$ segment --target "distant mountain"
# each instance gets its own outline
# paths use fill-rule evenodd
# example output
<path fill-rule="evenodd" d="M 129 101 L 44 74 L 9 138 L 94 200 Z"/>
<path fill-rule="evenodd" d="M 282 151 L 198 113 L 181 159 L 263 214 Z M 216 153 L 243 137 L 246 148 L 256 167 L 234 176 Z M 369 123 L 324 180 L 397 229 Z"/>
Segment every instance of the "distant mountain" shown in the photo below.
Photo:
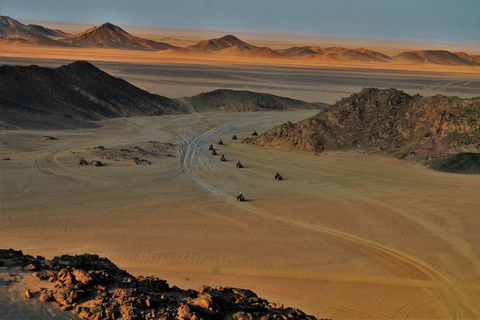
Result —
<path fill-rule="evenodd" d="M 79 61 L 54 69 L 33 66 L 0 66 L 0 127 L 12 129 L 20 128 L 25 129 L 65 129 L 96 126 L 91 121 L 124 116 L 140 116 L 184 113 L 188 112 L 179 102 L 157 95 L 151 94 L 132 85 L 121 79 L 113 77 L 87 62 Z"/>
<path fill-rule="evenodd" d="M 76 46 L 66 43 L 60 42 L 44 36 L 38 36 L 34 35 L 36 36 L 31 36 L 27 38 L 12 38 L 0 39 L 0 43 L 11 44 L 26 44 L 42 46 L 51 46 L 70 47 L 74 47 Z"/>
<path fill-rule="evenodd" d="M 353 61 L 380 62 L 384 62 L 392 59 L 380 53 L 361 48 L 354 50 L 341 47 L 330 47 L 322 49 L 324 55 L 331 55 L 338 58 L 342 60 Z M 380 57 L 385 56 L 385 59 Z"/>
<path fill-rule="evenodd" d="M 422 50 L 424 51 L 419 51 L 403 52 L 393 57 L 394 59 L 406 62 L 423 63 L 437 64 L 444 65 L 479 65 L 480 63 L 476 62 L 477 56 L 473 56 L 472 60 L 470 60 L 469 56 L 463 53 L 455 54 L 451 52 L 443 50 Z"/>
<path fill-rule="evenodd" d="M 206 40 L 201 41 L 196 44 L 189 47 L 189 48 L 198 50 L 209 51 L 215 51 L 222 50 L 227 48 L 236 47 L 242 50 L 250 50 L 258 48 L 253 45 L 247 43 L 243 41 L 232 35 L 227 35 L 221 38 Z"/>
<path fill-rule="evenodd" d="M 260 47 L 245 52 L 245 55 L 253 57 L 270 58 L 286 58 L 287 56 L 283 54 L 271 49 L 268 47 Z"/>
<path fill-rule="evenodd" d="M 32 24 L 30 24 L 24 27 L 24 28 L 29 31 L 37 35 L 49 37 L 68 37 L 73 35 L 66 33 L 58 29 L 51 29 L 38 25 Z"/>
<path fill-rule="evenodd" d="M 328 150 L 356 150 L 407 155 L 413 153 L 421 155 L 434 154 L 462 148 L 480 150 L 480 97 L 466 99 L 438 95 L 431 97 L 411 96 L 401 91 L 393 89 L 382 90 L 373 88 L 369 88 L 341 100 L 334 105 L 320 111 L 317 115 L 295 124 L 288 122 L 272 129 L 261 135 L 256 139 L 247 139 L 248 143 L 285 149 L 314 152 L 318 153 Z"/>
<path fill-rule="evenodd" d="M 304 46 L 302 47 L 293 47 L 278 51 L 281 53 L 292 57 L 311 58 L 322 60 L 335 60 L 358 61 L 368 61 L 383 62 L 392 60 L 390 57 L 381 53 L 363 48 L 353 49 L 348 49 L 341 47 L 337 47 L 321 48 L 317 46 Z"/>
<path fill-rule="evenodd" d="M 6 16 L 0 16 L 0 38 L 22 38 L 27 39 L 34 36 L 55 37 L 63 37 L 70 35 L 58 29 L 51 29 L 38 25 L 34 25 L 32 24 L 26 25 L 10 17 Z"/>
<path fill-rule="evenodd" d="M 365 55 L 375 58 L 388 61 L 393 59 L 391 57 L 376 51 L 374 51 L 364 48 L 361 47 L 354 50 Z"/>
<path fill-rule="evenodd" d="M 284 110 L 307 109 L 320 109 L 326 107 L 328 104 L 318 103 L 309 103 L 284 97 L 276 96 L 271 94 L 259 93 L 248 91 L 241 91 L 221 89 L 205 93 L 183 99 L 193 105 L 196 110 L 201 112 L 208 111 L 261 111 Z"/>
<path fill-rule="evenodd" d="M 73 37 L 59 40 L 58 41 L 78 46 L 107 48 L 126 49 L 155 50 L 161 50 L 174 49 L 176 47 L 169 44 L 146 39 L 134 36 L 119 27 L 107 22 L 99 26 L 96 26 L 85 31 Z"/>
<path fill-rule="evenodd" d="M 323 54 L 323 52 L 320 47 L 316 46 L 304 46 L 300 47 L 292 47 L 287 49 L 281 50 L 277 50 L 280 52 L 286 55 L 291 56 L 310 56 L 318 54 Z"/>
<path fill-rule="evenodd" d="M 463 52 L 455 52 L 454 54 L 463 59 L 466 60 L 474 62 L 479 65 L 480 65 L 480 55 L 469 55 Z"/>

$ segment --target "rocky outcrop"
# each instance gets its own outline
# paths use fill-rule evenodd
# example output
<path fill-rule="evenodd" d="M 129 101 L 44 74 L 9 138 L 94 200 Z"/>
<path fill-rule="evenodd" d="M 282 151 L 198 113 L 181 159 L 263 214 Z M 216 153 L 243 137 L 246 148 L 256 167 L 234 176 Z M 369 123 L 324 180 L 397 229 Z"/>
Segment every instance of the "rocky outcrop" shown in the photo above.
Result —
<path fill-rule="evenodd" d="M 0 250 L 0 267 L 31 269 L 39 270 L 31 275 L 42 281 L 54 282 L 53 290 L 42 289 L 39 296 L 41 302 L 55 301 L 65 312 L 70 310 L 83 319 L 165 319 L 260 319 L 264 320 L 275 319 L 316 319 L 299 310 L 270 302 L 257 296 L 254 292 L 245 289 L 203 286 L 196 290 L 183 290 L 175 286 L 170 287 L 166 281 L 155 277 L 135 277 L 120 269 L 107 259 L 87 254 L 74 256 L 66 255 L 56 257 L 50 261 L 38 256 L 25 255 L 20 251 L 10 250 Z"/>
<path fill-rule="evenodd" d="M 295 124 L 288 122 L 274 128 L 256 138 L 248 138 L 242 142 L 285 149 L 319 153 L 328 150 L 357 150 L 393 154 L 405 154 L 412 153 L 429 155 L 467 148 L 480 149 L 480 97 L 466 99 L 438 95 L 430 97 L 412 96 L 398 90 L 369 88 L 341 100 L 334 105 L 321 111 L 315 116 Z"/>

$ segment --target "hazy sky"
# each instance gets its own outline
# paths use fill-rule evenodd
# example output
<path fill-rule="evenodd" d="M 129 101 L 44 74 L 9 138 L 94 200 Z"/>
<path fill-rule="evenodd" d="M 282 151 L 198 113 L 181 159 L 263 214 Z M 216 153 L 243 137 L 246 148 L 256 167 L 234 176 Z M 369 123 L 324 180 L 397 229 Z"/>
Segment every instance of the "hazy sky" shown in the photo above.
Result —
<path fill-rule="evenodd" d="M 98 24 L 108 21 L 115 24 L 152 25 L 163 26 L 250 30 L 254 29 L 280 31 L 310 32 L 324 34 L 400 37 L 426 39 L 480 40 L 480 0 L 241 0 L 108 0 L 0 0 L 0 13 L 19 20 L 28 19 L 86 22 Z"/>

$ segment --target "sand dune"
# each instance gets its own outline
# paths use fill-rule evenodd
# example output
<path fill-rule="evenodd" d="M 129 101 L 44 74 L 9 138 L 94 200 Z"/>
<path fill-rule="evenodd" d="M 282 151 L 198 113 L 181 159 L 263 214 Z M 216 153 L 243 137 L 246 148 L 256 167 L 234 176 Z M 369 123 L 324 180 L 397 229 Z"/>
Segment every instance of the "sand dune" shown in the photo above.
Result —
<path fill-rule="evenodd" d="M 2 131 L 2 156 L 12 160 L 0 162 L 2 174 L 0 240 L 6 246 L 20 248 L 25 252 L 51 257 L 57 254 L 93 252 L 109 257 L 113 262 L 135 274 L 154 274 L 182 287 L 194 287 L 206 284 L 249 288 L 268 299 L 297 307 L 318 317 L 344 318 L 478 318 L 480 293 L 480 244 L 477 236 L 480 226 L 476 217 L 479 203 L 480 177 L 440 173 L 403 161 L 354 153 L 331 153 L 319 156 L 248 146 L 229 139 L 234 132 L 241 138 L 249 136 L 254 129 L 261 132 L 287 120 L 296 121 L 309 117 L 316 112 L 297 111 L 247 114 L 218 113 L 108 120 L 101 129 L 58 132 Z M 178 149 L 176 156 L 159 158 L 144 166 L 122 166 L 110 164 L 107 158 L 105 167 L 76 166 L 71 151 L 98 146 L 132 145 L 150 140 L 174 143 Z M 227 143 L 217 149 L 230 160 L 223 164 L 206 150 L 210 143 L 216 143 L 220 137 Z M 233 198 L 241 190 L 249 201 L 240 204 Z M 286 180 L 275 181 L 272 174 L 279 170 Z M 241 160 L 246 168 L 234 169 L 235 160 Z M 43 135 L 55 135 L 59 140 L 42 140 Z"/>

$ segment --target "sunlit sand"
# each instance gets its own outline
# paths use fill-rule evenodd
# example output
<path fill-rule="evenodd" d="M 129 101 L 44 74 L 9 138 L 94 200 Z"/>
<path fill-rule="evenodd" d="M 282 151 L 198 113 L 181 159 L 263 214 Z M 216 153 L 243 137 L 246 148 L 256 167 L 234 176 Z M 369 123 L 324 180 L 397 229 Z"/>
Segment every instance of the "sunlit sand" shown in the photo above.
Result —
<path fill-rule="evenodd" d="M 328 153 L 317 156 L 245 145 L 229 139 L 235 132 L 241 140 L 255 130 L 261 132 L 286 121 L 297 121 L 315 114 L 303 111 L 263 113 L 216 113 L 173 116 L 118 119 L 105 121 L 100 129 L 47 132 L 39 131 L 5 131 L 1 133 L 2 155 L 12 160 L 0 162 L 2 189 L 0 201 L 1 205 L 0 241 L 27 253 L 49 257 L 66 253 L 72 254 L 95 253 L 109 258 L 120 267 L 134 274 L 155 275 L 168 280 L 171 285 L 196 288 L 204 284 L 249 288 L 267 299 L 299 308 L 318 317 L 344 318 L 478 318 L 480 254 L 478 210 L 480 206 L 480 177 L 441 173 L 405 161 L 358 153 Z M 152 158 L 150 165 L 136 165 L 105 159 L 105 167 L 79 166 L 75 163 L 81 152 L 100 145 L 110 148 L 153 141 L 173 144 L 173 157 Z M 221 138 L 226 143 L 217 150 L 229 160 L 222 163 L 208 152 L 207 147 Z M 234 198 L 241 190 L 248 202 L 238 203 Z M 278 170 L 286 180 L 276 182 L 273 176 Z M 55 136 L 59 140 L 42 140 L 43 135 Z M 236 160 L 241 160 L 245 168 L 235 169 Z M 86 152 L 87 161 L 94 157 Z"/>

